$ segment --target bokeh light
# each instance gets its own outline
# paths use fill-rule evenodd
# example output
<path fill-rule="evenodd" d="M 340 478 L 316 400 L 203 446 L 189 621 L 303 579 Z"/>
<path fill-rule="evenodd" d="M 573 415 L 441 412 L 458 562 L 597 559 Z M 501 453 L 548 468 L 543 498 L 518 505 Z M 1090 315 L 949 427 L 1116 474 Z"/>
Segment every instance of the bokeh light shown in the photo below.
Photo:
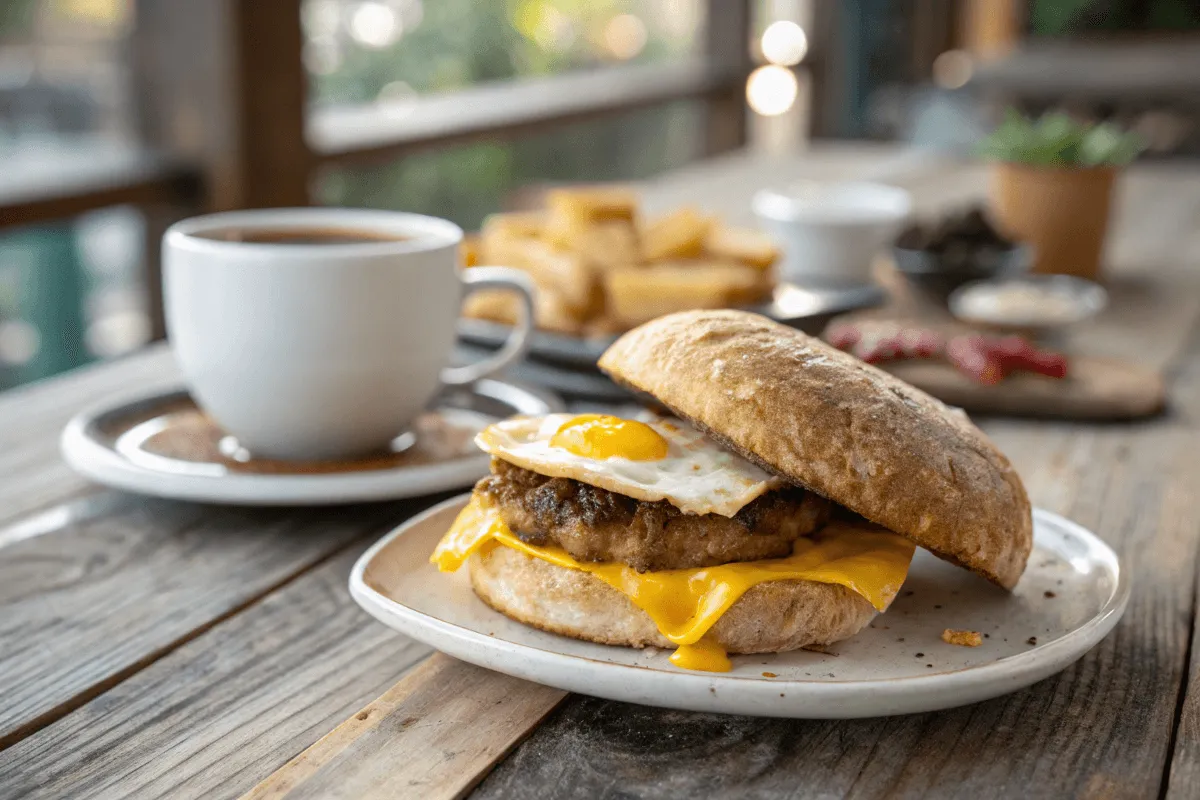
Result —
<path fill-rule="evenodd" d="M 143 313 L 131 310 L 105 315 L 88 326 L 85 335 L 85 342 L 89 352 L 101 357 L 108 358 L 132 351 L 146 344 L 150 339 L 149 322 Z"/>
<path fill-rule="evenodd" d="M 41 345 L 41 338 L 37 329 L 29 323 L 22 320 L 10 320 L 0 322 L 0 364 L 18 366 L 29 362 L 37 355 Z"/>
<path fill-rule="evenodd" d="M 789 110 L 795 103 L 799 88 L 797 78 L 789 68 L 777 65 L 766 65 L 755 69 L 748 78 L 746 88 L 747 103 L 757 113 L 764 116 L 777 116 Z"/>
<path fill-rule="evenodd" d="M 399 5 L 401 19 L 404 31 L 410 32 L 417 28 L 421 23 L 424 17 L 424 6 L 422 0 L 406 0 Z"/>
<path fill-rule="evenodd" d="M 302 57 L 306 68 L 314 75 L 330 75 L 336 72 L 341 68 L 343 61 L 341 46 L 336 38 L 331 35 L 322 35 L 311 38 L 304 44 Z"/>
<path fill-rule="evenodd" d="M 368 48 L 381 49 L 389 46 L 398 40 L 403 31 L 402 23 L 394 9 L 388 5 L 372 0 L 359 4 L 350 15 L 348 29 L 351 36 L 356 42 Z"/>
<path fill-rule="evenodd" d="M 612 18 L 605 26 L 603 37 L 605 45 L 615 58 L 626 60 L 636 57 L 644 48 L 647 42 L 648 35 L 646 27 L 640 18 L 632 14 L 620 14 Z"/>
<path fill-rule="evenodd" d="M 760 44 L 762 53 L 765 59 L 775 65 L 789 66 L 797 64 L 803 59 L 807 52 L 808 44 L 805 32 L 799 25 L 792 21 L 780 20 L 769 25 L 762 35 Z"/>
<path fill-rule="evenodd" d="M 932 67 L 932 74 L 934 82 L 940 87 L 946 89 L 957 89 L 965 85 L 970 79 L 973 73 L 974 65 L 971 56 L 963 50 L 952 50 L 941 53 L 934 61 Z"/>
<path fill-rule="evenodd" d="M 341 8 L 338 0 L 308 0 L 302 7 L 302 20 L 306 34 L 311 38 L 336 35 L 341 23 Z"/>
<path fill-rule="evenodd" d="M 548 52 L 565 52 L 573 45 L 577 37 L 575 25 L 571 18 L 554 6 L 544 0 L 524 0 L 516 8 L 512 18 L 514 26 L 525 38 L 533 42 L 542 50 Z"/>
<path fill-rule="evenodd" d="M 658 2 L 650 7 L 656 27 L 669 36 L 681 39 L 690 39 L 699 32 L 705 12 L 699 0 L 658 0 Z"/>
<path fill-rule="evenodd" d="M 396 116 L 404 116 L 410 113 L 415 107 L 418 94 L 408 82 L 397 80 L 384 85 L 376 96 L 376 106 L 389 115 Z"/>

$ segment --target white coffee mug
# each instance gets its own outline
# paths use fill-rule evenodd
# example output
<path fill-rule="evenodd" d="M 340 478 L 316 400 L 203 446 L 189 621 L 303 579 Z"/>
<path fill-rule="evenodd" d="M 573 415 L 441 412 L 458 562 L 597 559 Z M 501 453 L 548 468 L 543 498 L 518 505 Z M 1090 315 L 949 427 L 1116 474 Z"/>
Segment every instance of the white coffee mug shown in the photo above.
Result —
<path fill-rule="evenodd" d="M 420 215 L 385 211 L 315 208 L 259 210 L 213 214 L 178 222 L 167 231 L 163 244 L 165 313 L 170 344 L 196 401 L 253 456 L 308 460 L 352 457 L 384 448 L 407 428 L 443 385 L 469 384 L 514 362 L 524 354 L 532 322 L 532 285 L 522 272 L 495 266 L 460 270 L 458 250 L 464 232 L 450 221 Z M 455 327 L 464 290 L 511 289 L 521 298 L 522 317 L 505 346 L 495 356 L 468 366 L 446 367 L 455 343 Z M 312 244 L 224 240 L 231 230 L 255 239 L 254 232 L 311 234 Z M 332 243 L 317 236 L 331 231 L 364 237 L 363 241 Z"/>

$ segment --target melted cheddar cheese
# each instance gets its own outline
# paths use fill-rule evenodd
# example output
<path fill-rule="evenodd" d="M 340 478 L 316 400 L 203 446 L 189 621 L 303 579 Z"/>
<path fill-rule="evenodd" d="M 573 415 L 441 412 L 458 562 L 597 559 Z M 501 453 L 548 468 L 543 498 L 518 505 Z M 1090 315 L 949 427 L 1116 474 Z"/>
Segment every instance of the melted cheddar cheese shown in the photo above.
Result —
<path fill-rule="evenodd" d="M 494 509 L 488 508 L 473 496 L 429 558 L 442 572 L 454 572 L 472 555 L 485 546 L 504 545 L 557 566 L 587 572 L 622 593 L 651 618 L 665 638 L 678 646 L 670 661 L 683 668 L 727 672 L 731 665 L 722 647 L 706 634 L 727 610 L 747 591 L 759 583 L 778 580 L 802 580 L 841 585 L 865 597 L 879 612 L 887 609 L 904 581 L 915 546 L 900 536 L 886 532 L 829 530 L 796 541 L 791 556 L 703 568 L 639 573 L 621 562 L 579 562 L 559 547 L 530 545 L 513 534 Z"/>

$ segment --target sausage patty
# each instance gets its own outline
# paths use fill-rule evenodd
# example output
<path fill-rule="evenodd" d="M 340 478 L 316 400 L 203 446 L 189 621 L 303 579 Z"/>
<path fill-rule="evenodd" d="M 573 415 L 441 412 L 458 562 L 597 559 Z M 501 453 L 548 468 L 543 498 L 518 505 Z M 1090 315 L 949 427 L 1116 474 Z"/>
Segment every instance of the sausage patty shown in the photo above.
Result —
<path fill-rule="evenodd" d="M 716 514 L 697 515 L 684 513 L 666 501 L 645 502 L 570 479 L 548 477 L 493 458 L 492 473 L 477 483 L 475 491 L 485 496 L 513 532 L 531 545 L 557 544 L 579 561 L 620 561 L 639 571 L 704 567 L 733 562 L 782 557 L 791 554 L 793 540 L 818 530 L 829 517 L 831 504 L 822 497 L 795 486 L 768 492 L 745 506 L 732 519 Z"/>

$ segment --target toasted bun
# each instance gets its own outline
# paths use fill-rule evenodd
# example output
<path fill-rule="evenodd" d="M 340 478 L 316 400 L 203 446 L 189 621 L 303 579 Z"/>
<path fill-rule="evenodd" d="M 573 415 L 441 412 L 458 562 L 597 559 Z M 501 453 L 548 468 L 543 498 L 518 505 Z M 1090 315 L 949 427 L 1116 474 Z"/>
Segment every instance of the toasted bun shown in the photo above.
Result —
<path fill-rule="evenodd" d="M 468 564 L 472 585 L 477 595 L 492 608 L 521 622 L 549 632 L 610 645 L 674 648 L 650 619 L 624 595 L 586 572 L 550 564 L 503 545 L 472 556 Z M 813 645 L 825 645 L 853 636 L 875 616 L 875 608 L 861 596 L 839 585 L 790 580 L 762 583 L 750 589 L 717 622 L 709 632 L 731 653 L 783 652 Z"/>
<path fill-rule="evenodd" d="M 949 561 L 965 566 L 1010 590 L 1020 578 L 1033 543 L 1031 511 L 1025 488 L 1007 460 L 965 415 L 884 372 L 807 335 L 754 314 L 734 311 L 696 311 L 668 315 L 636 328 L 618 339 L 603 355 L 598 365 L 619 383 L 645 393 L 745 457 L 904 536 Z"/>

